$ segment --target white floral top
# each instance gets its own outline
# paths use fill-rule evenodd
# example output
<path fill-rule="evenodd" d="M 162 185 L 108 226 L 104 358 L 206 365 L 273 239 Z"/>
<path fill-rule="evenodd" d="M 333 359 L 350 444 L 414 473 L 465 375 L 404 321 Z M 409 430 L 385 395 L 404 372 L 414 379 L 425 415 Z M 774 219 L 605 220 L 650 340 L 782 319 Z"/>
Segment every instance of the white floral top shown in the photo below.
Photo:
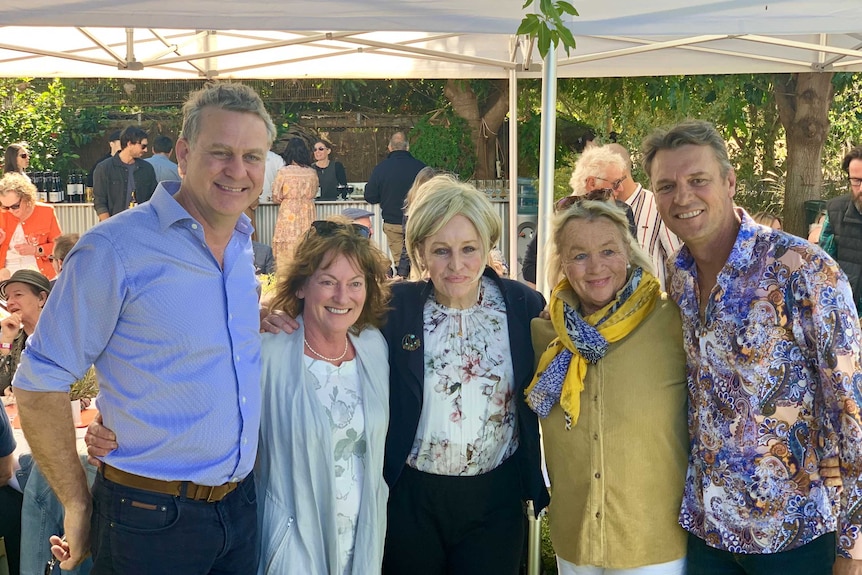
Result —
<path fill-rule="evenodd" d="M 482 278 L 479 301 L 469 309 L 461 310 L 443 307 L 432 297 L 424 305 L 424 337 L 425 341 L 423 406 L 415 439 L 407 464 L 417 470 L 438 475 L 459 476 L 477 475 L 493 470 L 515 452 L 518 446 L 514 377 L 503 294 L 492 280 Z"/>
<path fill-rule="evenodd" d="M 336 573 L 351 574 L 357 521 L 361 502 L 361 489 L 365 466 L 366 444 L 362 393 L 355 360 L 346 361 L 337 367 L 327 362 L 305 357 L 306 367 L 313 376 L 312 380 L 322 406 L 329 419 L 332 435 L 334 482 L 336 505 L 339 565 Z"/>

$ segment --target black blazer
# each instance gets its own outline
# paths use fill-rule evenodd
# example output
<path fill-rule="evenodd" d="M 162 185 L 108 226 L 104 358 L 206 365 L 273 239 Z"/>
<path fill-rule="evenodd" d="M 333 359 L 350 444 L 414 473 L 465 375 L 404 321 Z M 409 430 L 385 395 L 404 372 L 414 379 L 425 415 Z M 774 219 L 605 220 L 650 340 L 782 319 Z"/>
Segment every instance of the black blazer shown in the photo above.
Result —
<path fill-rule="evenodd" d="M 415 438 L 422 407 L 424 374 L 424 349 L 423 308 L 432 291 L 432 284 L 426 281 L 397 283 L 392 286 L 391 310 L 383 331 L 389 346 L 390 376 L 390 421 L 385 450 L 384 477 L 390 487 L 396 483 L 405 465 Z M 518 458 L 521 480 L 521 496 L 523 500 L 533 500 L 536 513 L 548 505 L 549 497 L 540 468 L 539 429 L 537 416 L 525 404 L 523 392 L 534 375 L 534 357 L 530 333 L 530 322 L 545 307 L 545 301 L 541 294 L 518 282 L 499 278 L 491 268 L 486 268 L 484 275 L 497 283 L 504 297 L 518 401 L 517 408 L 519 448 L 514 457 Z"/>

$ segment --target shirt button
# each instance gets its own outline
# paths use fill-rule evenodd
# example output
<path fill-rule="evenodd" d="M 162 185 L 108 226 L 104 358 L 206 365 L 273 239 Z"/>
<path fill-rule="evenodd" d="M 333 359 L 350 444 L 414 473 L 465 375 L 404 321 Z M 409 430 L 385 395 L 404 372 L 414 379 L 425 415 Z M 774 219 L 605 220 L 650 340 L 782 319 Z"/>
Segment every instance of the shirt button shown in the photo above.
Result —
<path fill-rule="evenodd" d="M 596 479 L 600 479 L 601 478 L 601 474 L 598 472 L 596 473 L 594 474 L 596 475 L 594 475 Z"/>
<path fill-rule="evenodd" d="M 241 401 L 244 405 L 246 402 L 246 397 L 244 396 L 241 397 Z"/>
<path fill-rule="evenodd" d="M 235 361 L 238 362 L 240 361 L 240 356 L 238 355 L 235 356 Z"/>
<path fill-rule="evenodd" d="M 233 477 L 231 480 L 231 482 L 237 483 L 241 480 L 237 477 Z"/>
<path fill-rule="evenodd" d="M 242 444 L 245 445 L 249 442 L 248 441 L 247 438 L 243 438 L 242 440 Z"/>
<path fill-rule="evenodd" d="M 233 315 L 231 314 L 229 314 L 229 320 L 233 320 Z"/>
<path fill-rule="evenodd" d="M 598 434 L 594 434 L 594 440 L 598 440 L 599 438 Z"/>
<path fill-rule="evenodd" d="M 601 513 L 599 512 L 597 512 L 596 515 L 595 515 L 597 519 L 599 519 L 601 515 Z"/>
<path fill-rule="evenodd" d="M 192 226 L 192 229 L 196 230 L 198 229 L 198 225 L 196 223 L 192 223 L 191 228 Z"/>

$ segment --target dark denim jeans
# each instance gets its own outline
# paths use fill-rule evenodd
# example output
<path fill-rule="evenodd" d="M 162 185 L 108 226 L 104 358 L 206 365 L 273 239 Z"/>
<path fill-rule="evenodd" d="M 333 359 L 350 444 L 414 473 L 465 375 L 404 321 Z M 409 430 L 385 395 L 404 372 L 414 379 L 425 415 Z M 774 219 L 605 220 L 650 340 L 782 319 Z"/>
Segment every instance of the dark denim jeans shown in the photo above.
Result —
<path fill-rule="evenodd" d="M 834 533 L 828 533 L 800 547 L 788 551 L 770 554 L 746 554 L 734 553 L 710 547 L 701 539 L 689 533 L 687 548 L 687 575 L 831 575 L 836 555 L 836 539 Z"/>
<path fill-rule="evenodd" d="M 210 503 L 130 488 L 111 482 L 98 473 L 93 489 L 93 513 L 91 523 L 91 540 L 93 559 L 92 575 L 252 575 L 257 572 L 258 548 L 256 497 L 253 477 L 249 474 L 240 486 L 218 503 Z"/>

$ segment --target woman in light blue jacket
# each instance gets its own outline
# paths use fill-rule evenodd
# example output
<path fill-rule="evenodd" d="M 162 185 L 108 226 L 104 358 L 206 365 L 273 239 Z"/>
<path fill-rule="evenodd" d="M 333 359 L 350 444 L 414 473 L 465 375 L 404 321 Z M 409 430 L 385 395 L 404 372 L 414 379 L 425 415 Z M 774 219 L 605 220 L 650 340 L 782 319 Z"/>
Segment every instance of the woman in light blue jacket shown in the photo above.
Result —
<path fill-rule="evenodd" d="M 307 573 L 337 575 L 380 573 L 381 569 L 388 491 L 382 475 L 383 457 L 388 420 L 388 356 L 386 344 L 377 327 L 382 324 L 389 294 L 385 283 L 388 261 L 353 224 L 322 220 L 315 223 L 298 246 L 295 257 L 280 280 L 271 308 L 298 318 L 300 328 L 292 334 L 264 334 L 262 344 L 262 409 L 257 478 L 261 548 L 259 574 Z"/>

